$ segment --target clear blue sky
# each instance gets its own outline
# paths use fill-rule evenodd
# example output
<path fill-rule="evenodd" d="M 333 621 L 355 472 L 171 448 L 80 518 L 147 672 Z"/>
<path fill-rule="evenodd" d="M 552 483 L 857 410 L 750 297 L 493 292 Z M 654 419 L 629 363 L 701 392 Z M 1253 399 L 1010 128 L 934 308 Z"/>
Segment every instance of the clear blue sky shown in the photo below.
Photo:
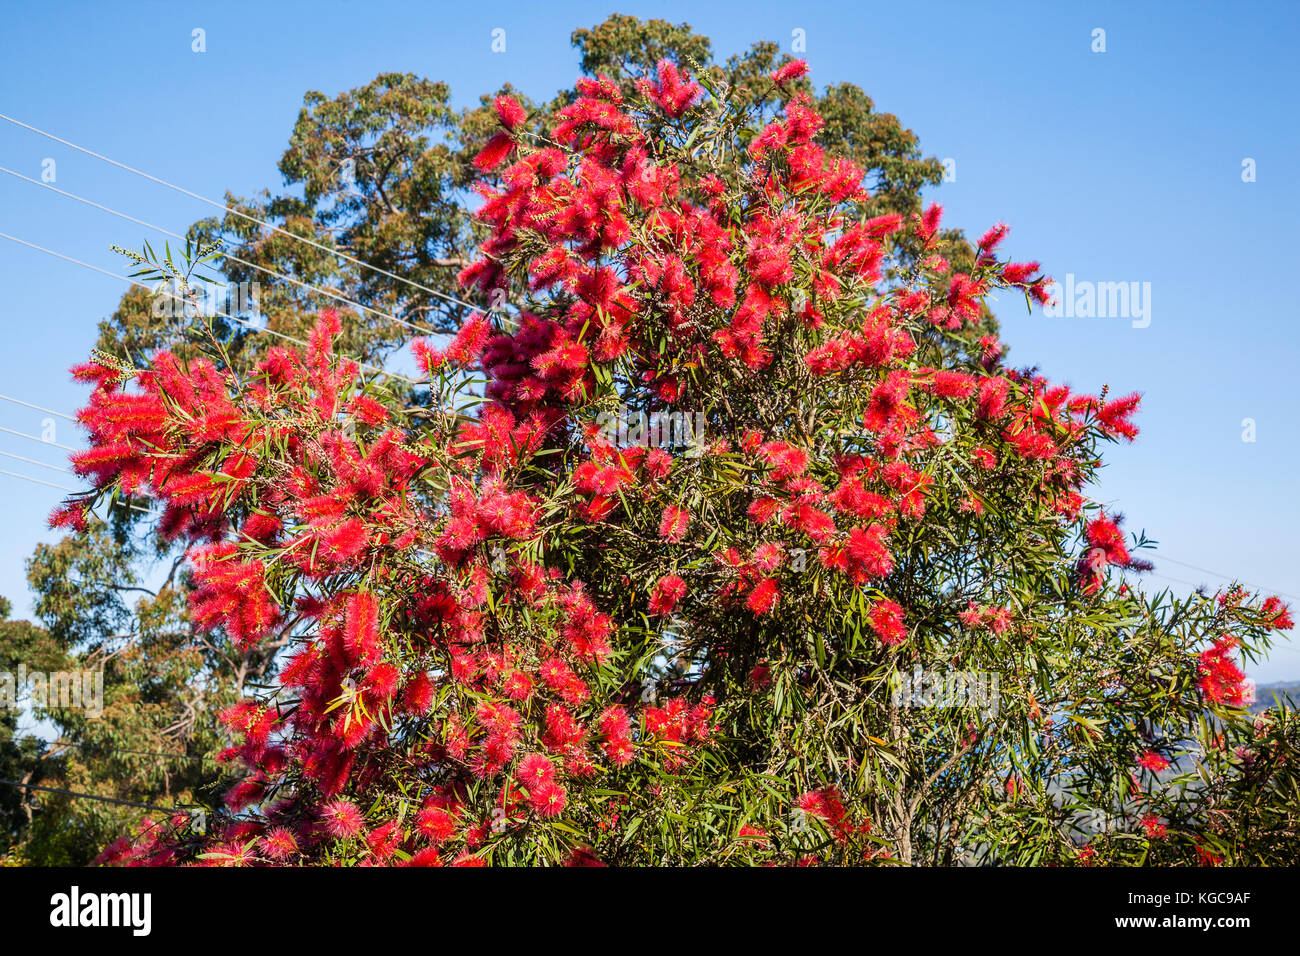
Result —
<path fill-rule="evenodd" d="M 266 2 L 66 3 L 10 9 L 0 35 L 0 111 L 210 197 L 280 186 L 276 166 L 306 90 L 335 93 L 367 82 L 381 71 L 406 71 L 448 81 L 462 106 L 507 80 L 539 99 L 572 82 L 578 65 L 568 34 L 615 11 L 692 23 L 724 57 L 764 38 L 789 47 L 793 30 L 803 30 L 815 83 L 855 82 L 918 134 L 926 154 L 955 160 L 956 180 L 934 190 L 951 223 L 975 233 L 1002 219 L 1013 227 L 1008 253 L 1040 259 L 1054 276 L 1151 283 L 1151 323 L 1139 330 L 1128 319 L 1044 318 L 1015 300 L 996 304 L 1014 359 L 1082 389 L 1144 390 L 1140 441 L 1111 453 L 1100 494 L 1161 543 L 1157 572 L 1183 582 L 1221 584 L 1223 574 L 1300 596 L 1296 363 L 1293 227 L 1300 202 L 1296 52 L 1300 6 L 1293 3 L 929 3 L 922 9 L 908 3 L 592 3 Z M 83 357 L 124 285 L 0 239 L 1 393 L 67 412 L 85 398 L 65 370 Z M 57 186 L 180 232 L 210 208 L 0 121 L 0 165 L 39 179 L 45 158 L 57 161 Z M 116 272 L 127 272 L 108 245 L 138 246 L 148 231 L 0 174 L 0 230 Z M 22 567 L 61 493 L 1 474 L 0 593 L 13 599 L 18 617 L 31 613 Z M 1300 679 L 1300 643 L 1282 646 L 1251 675 L 1262 681 Z M 0 426 L 39 435 L 44 414 L 0 401 Z M 0 432 L 0 451 L 58 464 L 60 451 Z M 0 468 L 67 484 L 73 478 L 0 456 Z M 191 52 L 191 30 L 205 29 L 207 53 Z M 75 425 L 60 422 L 59 441 L 80 445 Z M 1092 53 L 1093 29 L 1106 30 L 1106 53 Z M 491 52 L 491 32 L 506 30 L 506 52 Z M 1242 159 L 1257 163 L 1257 182 L 1242 182 Z M 1255 419 L 1258 440 L 1242 442 L 1244 418 Z"/>

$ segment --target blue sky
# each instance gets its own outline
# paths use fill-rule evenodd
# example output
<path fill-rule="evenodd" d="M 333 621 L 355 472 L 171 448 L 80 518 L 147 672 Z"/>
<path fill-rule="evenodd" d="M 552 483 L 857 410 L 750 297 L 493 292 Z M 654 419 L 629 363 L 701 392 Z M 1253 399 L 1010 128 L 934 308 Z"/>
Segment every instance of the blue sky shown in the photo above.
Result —
<path fill-rule="evenodd" d="M 977 233 L 1000 219 L 1013 226 L 1005 251 L 1081 281 L 1151 283 L 1150 325 L 1137 329 L 1129 319 L 1031 316 L 1019 300 L 995 303 L 1013 359 L 1084 390 L 1144 391 L 1140 440 L 1111 452 L 1099 494 L 1160 543 L 1155 585 L 1220 584 L 1224 573 L 1284 594 L 1300 595 L 1300 509 L 1294 506 L 1300 430 L 1295 412 L 1296 341 L 1291 228 L 1299 206 L 1296 49 L 1300 7 L 1292 3 L 1042 4 L 930 3 L 923 14 L 904 3 L 395 3 L 322 0 L 314 3 L 67 3 L 10 13 L 0 40 L 0 111 L 209 197 L 280 187 L 276 165 L 307 89 L 333 94 L 365 83 L 382 71 L 406 71 L 450 82 L 460 106 L 508 81 L 538 99 L 572 83 L 578 67 L 568 34 L 617 12 L 689 22 L 725 57 L 765 38 L 788 48 L 801 29 L 815 83 L 855 82 L 918 134 L 925 153 L 954 161 L 956 179 L 932 191 L 947 209 L 946 222 Z M 65 372 L 93 344 L 96 322 L 112 311 L 124 284 L 0 239 L 1 394 L 70 413 L 85 397 Z M 56 161 L 57 186 L 178 232 L 210 211 L 205 205 L 0 121 L 0 165 L 39 179 L 45 158 Z M 118 273 L 128 272 L 108 245 L 135 246 L 158 235 L 0 173 L 0 230 Z M 61 492 L 0 474 L 0 593 L 13 599 L 18 617 L 31 613 L 22 565 L 37 540 L 53 540 L 43 523 Z M 1300 679 L 1300 644 L 1284 644 L 1251 675 L 1262 681 Z M 0 426 L 40 436 L 46 414 L 0 400 Z M 59 464 L 61 451 L 0 431 L 0 451 Z M 0 469 L 62 483 L 76 479 L 2 456 Z M 75 426 L 58 419 L 58 441 L 80 445 Z M 206 30 L 206 53 L 190 50 L 194 28 Z M 506 52 L 491 51 L 493 29 L 506 30 Z M 1246 158 L 1255 160 L 1256 182 L 1241 181 Z M 1096 28 L 1105 30 L 1105 53 L 1092 52 Z M 1242 441 L 1246 418 L 1255 422 L 1255 442 Z"/>

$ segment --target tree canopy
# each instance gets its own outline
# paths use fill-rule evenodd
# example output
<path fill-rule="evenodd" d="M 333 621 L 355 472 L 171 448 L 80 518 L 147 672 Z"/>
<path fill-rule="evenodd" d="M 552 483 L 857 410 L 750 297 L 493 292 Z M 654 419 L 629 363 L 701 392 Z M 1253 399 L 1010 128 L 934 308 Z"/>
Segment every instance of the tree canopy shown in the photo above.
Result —
<path fill-rule="evenodd" d="M 802 64 L 764 42 L 722 63 L 689 27 L 619 16 L 574 34 L 584 77 L 546 104 L 507 88 L 455 112 L 447 85 L 395 73 L 333 98 L 309 92 L 280 167 L 292 195 L 229 200 L 236 213 L 194 225 L 188 262 L 143 252 L 136 261 L 190 294 L 194 259 L 264 288 L 255 308 L 233 318 L 157 314 L 155 295 L 128 294 L 77 374 L 93 388 L 81 417 L 93 444 L 73 465 L 94 487 L 55 515 L 74 535 L 32 556 L 39 624 L 0 624 L 0 647 L 13 656 L 46 651 L 73 665 L 108 664 L 103 719 L 53 714 L 62 735 L 50 752 L 3 750 L 18 771 L 164 806 L 207 805 L 211 815 L 153 814 L 45 802 L 39 824 L 20 803 L 3 805 L 28 854 L 68 860 L 112 834 L 103 862 L 202 863 L 1278 863 L 1294 858 L 1296 718 L 1283 709 L 1251 722 L 1240 656 L 1261 653 L 1291 617 L 1278 599 L 1234 589 L 1182 599 L 1139 586 L 1150 544 L 1086 497 L 1108 443 L 1134 440 L 1138 395 L 1080 394 L 1008 362 L 985 297 L 1001 288 L 1043 302 L 1049 281 L 1038 263 L 1001 259 L 1002 224 L 968 242 L 919 193 L 942 174 L 903 126 L 847 83 L 817 91 Z M 416 384 L 376 368 L 416 330 Z M 139 584 L 145 558 L 171 568 L 160 589 Z"/>

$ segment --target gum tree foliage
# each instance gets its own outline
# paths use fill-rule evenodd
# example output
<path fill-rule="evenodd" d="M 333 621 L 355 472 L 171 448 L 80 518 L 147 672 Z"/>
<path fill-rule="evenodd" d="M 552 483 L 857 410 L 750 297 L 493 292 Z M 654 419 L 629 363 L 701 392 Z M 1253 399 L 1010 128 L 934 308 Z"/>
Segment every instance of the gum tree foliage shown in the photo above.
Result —
<path fill-rule="evenodd" d="M 11 604 L 0 598 L 0 672 L 14 674 L 23 663 L 30 669 L 56 669 L 63 661 L 63 655 L 43 631 L 29 623 L 9 620 Z M 20 731 L 21 711 L 14 707 L 0 709 L 0 779 L 23 783 L 39 783 L 51 774 L 48 764 L 43 762 L 45 752 L 40 741 Z M 4 820 L 0 834 L 0 860 L 15 859 L 14 853 L 32 819 L 32 809 L 22 790 L 4 785 L 0 790 L 0 819 Z"/>
<path fill-rule="evenodd" d="M 22 660 L 30 671 L 103 672 L 102 713 L 56 705 L 34 706 L 26 694 L 28 729 L 9 738 L 22 753 L 4 779 L 145 804 L 199 807 L 216 799 L 221 774 L 212 757 L 222 743 L 211 712 L 236 701 L 249 685 L 267 675 L 276 642 L 253 654 L 238 654 L 193 631 L 188 619 L 185 590 L 176 583 L 183 564 L 173 558 L 170 575 L 155 590 L 145 587 L 135 573 L 141 556 L 115 542 L 102 524 L 94 524 L 83 533 L 37 549 L 28 563 L 28 580 L 37 597 L 36 623 L 0 623 L 0 640 L 10 672 Z M 141 809 L 83 798 L 5 788 L 23 807 L 13 836 L 23 860 L 44 865 L 85 865 L 122 831 L 138 825 Z M 58 730 L 51 741 L 47 737 L 50 724 Z"/>
<path fill-rule="evenodd" d="M 85 529 L 95 506 L 117 495 L 159 502 L 165 533 L 186 544 L 194 576 L 190 619 L 220 647 L 257 654 L 290 636 L 284 667 L 221 715 L 235 742 L 222 756 L 236 780 L 205 834 L 181 816 L 154 820 L 106 850 L 105 862 L 251 864 L 1262 863 L 1295 857 L 1295 717 L 1281 711 L 1251 722 L 1242 663 L 1293 622 L 1281 601 L 1236 589 L 1181 600 L 1137 586 L 1149 544 L 1088 498 L 1106 443 L 1136 438 L 1137 395 L 1082 394 L 1006 364 L 982 303 L 996 289 L 1043 301 L 1049 281 L 1037 264 L 1002 258 L 1006 227 L 993 226 L 963 259 L 941 230 L 941 209 L 880 211 L 857 164 L 819 144 L 823 123 L 800 62 L 774 63 L 761 51 L 719 71 L 691 72 L 662 57 L 642 76 L 584 78 L 552 111 L 542 132 L 516 97 L 495 97 L 491 133 L 471 163 L 486 174 L 475 215 L 484 239 L 458 280 L 483 295 L 504 289 L 506 305 L 466 316 L 453 337 L 412 344 L 428 388 L 423 401 L 355 363 L 342 316 L 323 311 L 302 349 L 274 347 L 249 368 L 219 327 L 206 329 L 192 356 L 160 351 L 141 365 L 98 354 L 76 372 L 94 388 L 83 415 L 93 446 L 73 459 L 95 490 L 68 502 L 56 523 Z M 898 692 L 902 674 L 996 676 L 997 695 L 956 701 Z M 704 434 L 612 434 L 602 425 L 620 411 L 702 416 Z M 619 18 L 580 38 L 597 65 L 632 23 Z"/>

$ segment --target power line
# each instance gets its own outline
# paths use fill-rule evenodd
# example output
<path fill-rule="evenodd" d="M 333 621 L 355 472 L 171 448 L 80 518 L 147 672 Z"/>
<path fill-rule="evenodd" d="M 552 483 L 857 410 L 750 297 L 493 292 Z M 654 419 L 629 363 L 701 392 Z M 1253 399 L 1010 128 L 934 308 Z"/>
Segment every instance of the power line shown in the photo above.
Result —
<path fill-rule="evenodd" d="M 4 426 L 0 426 L 0 431 L 33 441 L 39 443 L 56 447 L 72 452 L 81 450 L 68 446 L 9 428 Z"/>
<path fill-rule="evenodd" d="M 72 474 L 69 470 L 60 466 L 53 465 L 8 452 L 0 451 L 0 455 L 49 469 L 67 474 Z"/>
<path fill-rule="evenodd" d="M 57 416 L 75 422 L 78 420 L 73 416 L 37 405 L 5 395 L 0 394 L 0 400 L 6 401 Z"/>
<path fill-rule="evenodd" d="M 1279 596 L 1286 597 L 1300 601 L 1298 597 L 1278 590 L 1257 585 L 1233 576 L 1227 575 L 1180 561 L 1167 556 L 1162 556 L 1157 553 L 1157 557 L 1163 560 L 1222 579 L 1239 581 L 1255 590 L 1263 592 L 1270 592 Z"/>
<path fill-rule="evenodd" d="M 100 795 L 43 786 L 0 779 L 0 785 L 5 785 L 20 789 L 34 790 L 99 801 L 118 805 L 155 810 L 168 813 L 172 813 L 186 808 L 178 807 L 165 807 L 133 801 L 129 801 Z"/>
<path fill-rule="evenodd" d="M 89 742 L 50 741 L 40 737 L 29 736 L 25 737 L 12 737 L 5 740 L 0 740 L 0 743 L 16 743 L 37 742 L 46 744 L 52 747 L 75 749 L 79 750 L 84 749 L 103 750 L 134 755 L 162 757 L 186 761 L 217 762 L 215 758 L 207 756 L 144 751 L 102 745 Z"/>
<path fill-rule="evenodd" d="M 0 475 L 16 478 L 49 487 L 69 493 L 75 494 L 80 493 L 81 489 L 72 488 L 6 470 L 0 468 Z M 110 504 L 117 504 L 144 513 L 150 513 L 151 509 L 121 501 L 115 501 Z"/>
<path fill-rule="evenodd" d="M 0 231 L 0 237 L 34 249 L 83 267 L 142 288 L 148 287 L 130 277 L 126 277 L 8 234 Z M 269 328 L 262 328 L 249 321 L 241 319 L 218 310 L 213 310 L 214 314 L 251 328 L 256 332 L 264 332 L 291 342 L 305 348 L 309 347 L 308 343 L 298 338 L 281 333 Z M 400 379 L 412 385 L 424 384 L 399 373 L 390 373 L 369 363 L 354 360 L 362 367 L 374 371 L 381 376 Z"/>
<path fill-rule="evenodd" d="M 70 493 L 78 493 L 79 489 L 71 488 L 28 476 L 0 469 L 0 475 L 4 475 L 21 479 Z"/>
<path fill-rule="evenodd" d="M 31 131 L 175 191 L 289 237 L 308 244 L 323 251 L 452 303 L 478 311 L 479 307 L 389 271 L 364 262 L 345 253 L 291 232 L 238 210 L 171 183 L 25 123 L 0 113 L 1 119 Z"/>
<path fill-rule="evenodd" d="M 1146 573 L 1148 573 L 1155 577 L 1196 589 L 1203 586 L 1183 579 L 1172 577 L 1155 571 L 1151 571 Z"/>
<path fill-rule="evenodd" d="M 5 233 L 0 232 L 0 238 L 4 238 L 64 260 L 73 263 L 127 283 L 134 286 L 138 286 L 147 290 L 147 286 L 129 277 L 121 276 L 110 271 Z M 255 331 L 264 331 L 307 348 L 309 344 L 301 340 L 270 329 L 259 329 L 254 325 Z M 252 323 L 215 311 L 216 315 L 227 318 L 245 325 L 252 325 Z"/>
<path fill-rule="evenodd" d="M 1224 580 L 1237 581 L 1260 593 L 1269 593 L 1298 600 L 1285 592 L 1252 584 L 1235 577 L 1194 567 L 1167 557 L 1160 556 L 1164 560 L 1197 570 L 1202 570 Z M 1153 570 L 1148 572 L 1141 572 L 1169 581 L 1181 584 L 1194 589 L 1198 589 L 1204 586 L 1204 582 L 1198 583 L 1164 574 L 1158 571 Z"/>
<path fill-rule="evenodd" d="M 221 255 L 225 258 L 329 297 L 390 321 L 396 322 L 422 334 L 433 335 L 437 333 L 433 330 L 352 300 L 332 290 L 310 284 L 223 251 Z M 119 211 L 0 166 L 0 171 L 51 191 L 179 240 L 186 240 L 184 236 Z"/>

